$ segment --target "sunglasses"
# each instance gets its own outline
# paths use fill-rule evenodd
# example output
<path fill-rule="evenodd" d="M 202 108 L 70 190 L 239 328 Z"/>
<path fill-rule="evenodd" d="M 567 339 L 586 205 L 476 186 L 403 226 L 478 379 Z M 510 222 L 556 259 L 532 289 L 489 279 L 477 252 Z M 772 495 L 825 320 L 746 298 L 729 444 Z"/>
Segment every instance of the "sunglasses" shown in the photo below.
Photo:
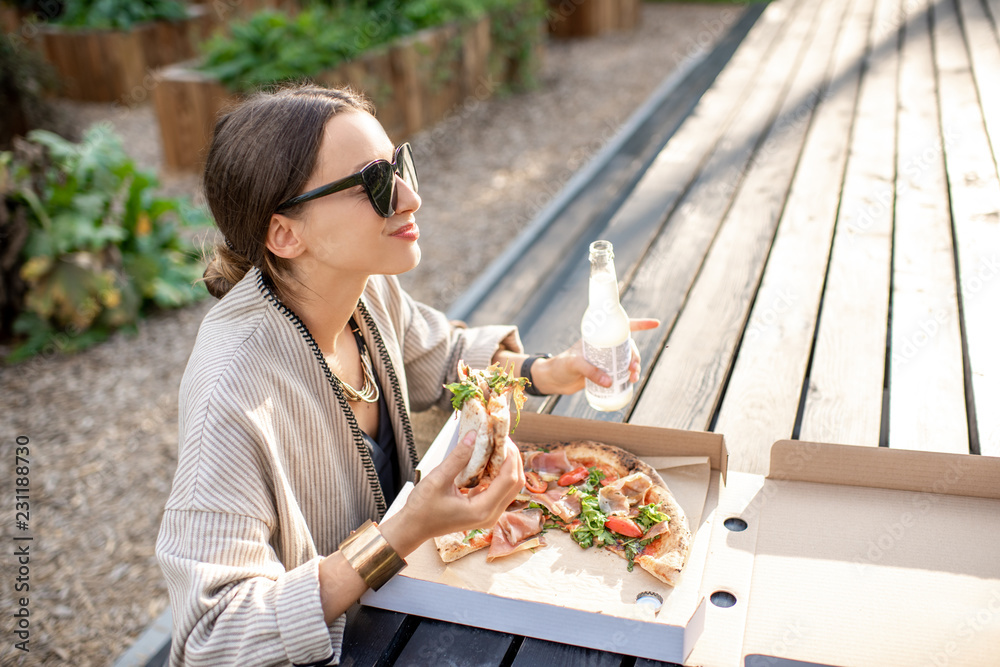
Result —
<path fill-rule="evenodd" d="M 286 200 L 277 207 L 276 212 L 280 213 L 297 205 L 359 185 L 363 186 L 373 208 L 380 216 L 388 218 L 394 215 L 397 202 L 396 175 L 398 174 L 415 193 L 418 189 L 418 182 L 410 145 L 407 141 L 396 148 L 392 162 L 382 159 L 374 160 L 363 167 L 359 172 Z"/>

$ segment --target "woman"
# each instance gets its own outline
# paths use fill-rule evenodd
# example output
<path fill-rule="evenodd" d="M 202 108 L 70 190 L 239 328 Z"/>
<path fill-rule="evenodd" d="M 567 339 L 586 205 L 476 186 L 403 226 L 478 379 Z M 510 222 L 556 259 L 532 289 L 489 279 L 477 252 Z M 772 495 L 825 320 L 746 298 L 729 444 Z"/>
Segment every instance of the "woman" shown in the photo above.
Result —
<path fill-rule="evenodd" d="M 585 378 L 609 382 L 573 348 L 553 358 L 528 358 L 513 327 L 458 328 L 442 314 L 408 298 L 394 276 L 416 267 L 421 255 L 414 215 L 421 205 L 409 145 L 394 148 L 366 101 L 349 91 L 306 87 L 255 96 L 218 121 L 205 168 L 204 191 L 224 241 L 204 275 L 210 292 L 221 299 L 203 322 L 180 388 L 180 455 L 156 550 L 168 583 L 175 622 L 170 664 L 210 665 L 333 664 L 339 661 L 345 611 L 368 587 L 381 585 L 424 540 L 449 532 L 492 525 L 523 485 L 521 461 L 511 441 L 506 462 L 486 492 L 470 497 L 459 492 L 453 481 L 471 456 L 473 434 L 468 434 L 442 464 L 418 483 L 400 511 L 376 526 L 404 481 L 413 479 L 417 459 L 407 411 L 448 404 L 443 384 L 454 380 L 459 358 L 473 367 L 510 363 L 544 393 L 568 393 L 581 390 Z M 637 321 L 636 328 L 655 326 L 655 321 Z M 638 378 L 638 356 L 633 361 L 633 382 Z"/>

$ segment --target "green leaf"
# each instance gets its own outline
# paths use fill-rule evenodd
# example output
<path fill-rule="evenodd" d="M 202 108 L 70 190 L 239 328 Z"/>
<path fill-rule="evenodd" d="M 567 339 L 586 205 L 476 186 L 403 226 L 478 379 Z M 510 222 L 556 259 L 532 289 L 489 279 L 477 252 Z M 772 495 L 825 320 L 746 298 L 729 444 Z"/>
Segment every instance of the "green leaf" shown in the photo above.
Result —
<path fill-rule="evenodd" d="M 473 398 L 483 399 L 482 391 L 473 383 L 467 381 L 448 384 L 445 388 L 453 393 L 453 397 L 451 401 L 454 409 L 461 410 L 465 402 Z"/>
<path fill-rule="evenodd" d="M 19 206 L 28 211 L 29 235 L 20 258 L 28 288 L 16 333 L 23 338 L 15 353 L 21 357 L 44 349 L 63 350 L 94 343 L 115 329 L 132 327 L 139 318 L 156 309 L 184 305 L 206 296 L 205 289 L 194 286 L 204 270 L 190 233 L 180 229 L 206 227 L 211 221 L 204 208 L 195 208 L 185 199 L 157 196 L 155 174 L 137 168 L 108 124 L 89 128 L 78 145 L 44 131 L 31 132 L 30 139 L 46 150 L 28 157 L 32 164 L 20 164 L 0 154 L 0 181 L 17 189 L 7 197 L 8 206 Z M 65 328 L 71 324 L 77 335 L 67 338 Z"/>

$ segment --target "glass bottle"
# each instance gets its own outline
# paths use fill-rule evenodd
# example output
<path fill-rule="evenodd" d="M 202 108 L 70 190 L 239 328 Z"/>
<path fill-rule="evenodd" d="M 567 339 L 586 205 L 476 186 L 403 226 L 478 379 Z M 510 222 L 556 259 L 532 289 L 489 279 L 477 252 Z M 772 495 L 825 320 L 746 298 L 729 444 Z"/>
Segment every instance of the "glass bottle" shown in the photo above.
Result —
<path fill-rule="evenodd" d="M 620 303 L 612 244 L 608 241 L 600 240 L 590 244 L 591 270 L 589 284 L 589 304 L 581 323 L 584 358 L 600 368 L 612 378 L 612 386 L 604 387 L 586 380 L 585 394 L 589 404 L 597 411 L 616 411 L 626 406 L 632 400 L 633 388 L 629 381 L 631 356 L 631 339 L 629 318 Z"/>

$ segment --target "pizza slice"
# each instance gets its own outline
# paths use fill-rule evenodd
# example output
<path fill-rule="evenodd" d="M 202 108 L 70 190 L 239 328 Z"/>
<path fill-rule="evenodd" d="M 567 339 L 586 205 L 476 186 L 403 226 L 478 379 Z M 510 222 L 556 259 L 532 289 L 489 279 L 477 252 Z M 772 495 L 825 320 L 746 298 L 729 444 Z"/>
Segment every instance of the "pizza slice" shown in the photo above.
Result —
<path fill-rule="evenodd" d="M 676 585 L 690 550 L 691 535 L 685 514 L 657 472 L 635 456 L 619 448 L 600 443 L 585 442 L 521 444 L 532 501 L 546 512 L 550 525 L 567 531 L 582 548 L 594 546 L 605 548 L 625 558 L 630 572 L 635 563 L 664 583 Z"/>
<path fill-rule="evenodd" d="M 490 546 L 493 538 L 493 528 L 454 532 L 434 538 L 435 545 L 442 560 L 447 563 L 455 561 L 471 553 Z"/>
<path fill-rule="evenodd" d="M 546 517 L 541 510 L 528 508 L 526 503 L 514 503 L 514 508 L 504 512 L 492 528 L 467 531 L 461 531 L 434 538 L 435 545 L 442 560 L 447 563 L 455 561 L 471 553 L 489 547 L 487 562 L 521 551 L 546 545 L 542 534 Z"/>
<path fill-rule="evenodd" d="M 471 459 L 455 480 L 459 488 L 471 488 L 489 483 L 497 474 L 505 459 L 506 441 L 511 430 L 511 402 L 519 413 L 525 401 L 523 389 L 527 379 L 514 377 L 512 373 L 495 364 L 484 370 L 471 370 L 464 362 L 459 362 L 458 373 L 459 381 L 445 386 L 453 393 L 452 405 L 460 413 L 459 431 L 460 437 L 472 431 L 477 434 Z"/>

